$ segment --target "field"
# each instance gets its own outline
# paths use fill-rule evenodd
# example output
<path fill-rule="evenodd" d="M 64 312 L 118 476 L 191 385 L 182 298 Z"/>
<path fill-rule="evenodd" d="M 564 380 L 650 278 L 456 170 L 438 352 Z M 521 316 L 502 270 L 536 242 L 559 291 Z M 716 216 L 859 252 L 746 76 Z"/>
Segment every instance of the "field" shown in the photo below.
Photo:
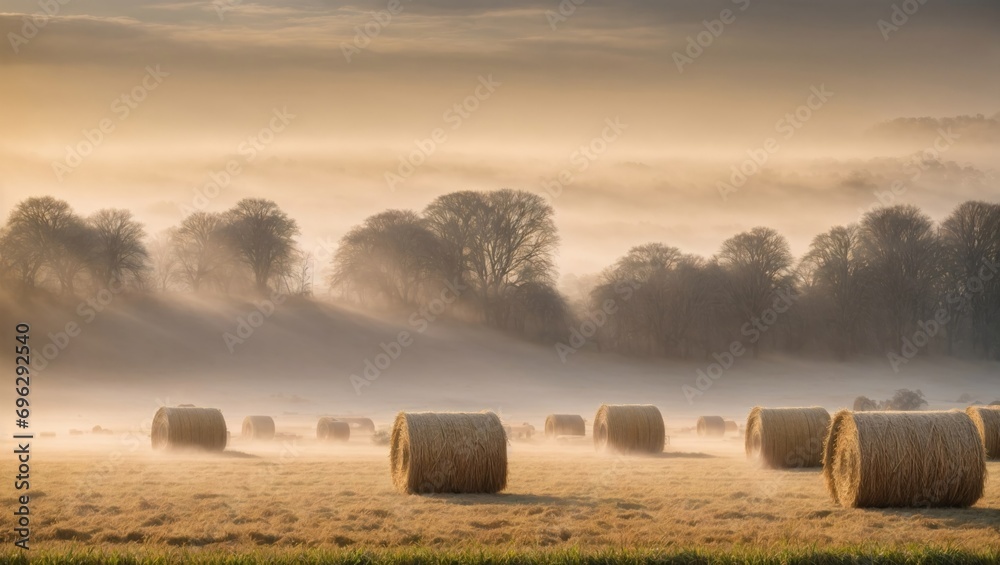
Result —
<path fill-rule="evenodd" d="M 365 562 L 375 558 L 400 561 L 444 562 L 473 555 L 497 561 L 577 561 L 585 557 L 618 561 L 674 558 L 692 562 L 707 560 L 849 560 L 852 553 L 878 555 L 892 562 L 986 558 L 1000 553 L 1000 486 L 989 484 L 984 498 L 973 508 L 940 510 L 855 510 L 836 507 L 826 495 L 818 469 L 773 471 L 754 468 L 744 459 L 740 437 L 709 441 L 673 431 L 670 448 L 660 457 L 620 457 L 595 454 L 588 440 L 556 444 L 538 439 L 511 443 L 509 488 L 502 495 L 401 495 L 391 487 L 385 447 L 371 445 L 360 437 L 343 446 L 323 446 L 307 440 L 252 444 L 235 441 L 223 455 L 186 454 L 164 455 L 114 437 L 90 437 L 75 444 L 61 437 L 37 444 L 38 464 L 33 469 L 33 552 L 39 558 L 104 561 L 110 556 L 213 561 L 235 553 L 248 560 L 301 559 Z M 990 474 L 1000 473 L 1000 462 L 990 462 Z"/>

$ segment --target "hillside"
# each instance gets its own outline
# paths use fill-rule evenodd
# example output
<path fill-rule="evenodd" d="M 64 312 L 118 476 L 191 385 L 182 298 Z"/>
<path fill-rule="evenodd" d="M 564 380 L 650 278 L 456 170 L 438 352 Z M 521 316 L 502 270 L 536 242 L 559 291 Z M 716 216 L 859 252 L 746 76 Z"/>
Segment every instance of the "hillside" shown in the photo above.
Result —
<path fill-rule="evenodd" d="M 14 323 L 29 321 L 36 368 L 32 394 L 36 427 L 61 432 L 71 428 L 90 429 L 94 424 L 138 430 L 160 404 L 191 403 L 222 408 L 233 431 L 247 413 L 275 414 L 280 425 L 307 433 L 318 414 L 365 414 L 384 425 L 398 410 L 493 410 L 512 421 L 529 421 L 540 427 L 545 414 L 556 412 L 582 413 L 588 419 L 600 403 L 654 403 L 660 407 L 671 427 L 689 426 L 699 414 L 718 414 L 741 420 L 752 405 L 824 405 L 830 410 L 850 405 L 857 394 L 886 399 L 897 388 L 923 389 L 933 408 L 959 407 L 961 394 L 986 403 L 1000 398 L 1000 364 L 940 358 L 915 359 L 895 373 L 884 357 L 842 362 L 779 357 L 741 358 L 689 404 L 682 386 L 696 387 L 697 376 L 709 363 L 633 359 L 583 350 L 561 360 L 554 347 L 527 343 L 480 327 L 440 319 L 425 326 L 405 316 L 386 320 L 312 299 L 281 303 L 269 316 L 253 315 L 257 308 L 249 301 L 200 302 L 188 297 L 119 296 L 100 312 L 81 302 L 24 301 L 3 306 L 4 340 L 10 342 Z M 352 374 L 363 380 L 367 361 L 383 363 L 381 343 L 399 355 L 372 380 L 352 381 Z M 391 346 L 401 331 L 408 331 L 413 341 L 406 347 Z M 238 333 L 240 319 L 262 323 L 250 333 Z M 62 333 L 71 322 L 79 325 L 79 334 L 68 339 Z M 51 361 L 37 358 L 41 351 L 48 357 L 60 345 L 64 346 Z M 3 364 L 12 364 L 11 348 L 3 348 Z M 244 340 L 226 342 L 226 333 Z"/>

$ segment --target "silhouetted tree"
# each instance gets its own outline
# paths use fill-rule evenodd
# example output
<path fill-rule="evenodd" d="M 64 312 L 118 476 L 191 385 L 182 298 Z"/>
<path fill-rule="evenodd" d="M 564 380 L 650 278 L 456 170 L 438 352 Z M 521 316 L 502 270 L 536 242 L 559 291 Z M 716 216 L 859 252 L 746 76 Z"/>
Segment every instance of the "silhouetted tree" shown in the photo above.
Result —
<path fill-rule="evenodd" d="M 299 233 L 297 223 L 284 212 L 272 201 L 264 199 L 246 198 L 238 202 L 235 207 L 225 214 L 227 234 L 239 260 L 248 267 L 252 274 L 258 292 L 266 293 L 273 276 L 284 274 L 279 269 L 290 264 L 290 259 L 295 249 L 294 239 Z"/>
<path fill-rule="evenodd" d="M 103 209 L 91 216 L 87 223 L 92 230 L 95 245 L 92 269 L 97 283 L 106 285 L 113 281 L 139 283 L 148 267 L 149 255 L 143 242 L 145 233 L 142 225 L 134 220 L 130 211 L 121 209 Z"/>

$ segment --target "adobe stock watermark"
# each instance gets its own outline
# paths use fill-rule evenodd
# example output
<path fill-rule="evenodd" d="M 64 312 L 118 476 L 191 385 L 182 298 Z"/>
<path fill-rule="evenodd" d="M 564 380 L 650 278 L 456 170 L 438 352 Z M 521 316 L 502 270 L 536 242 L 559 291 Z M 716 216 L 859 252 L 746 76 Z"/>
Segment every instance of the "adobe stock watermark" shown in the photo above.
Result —
<path fill-rule="evenodd" d="M 724 32 L 726 27 L 736 21 L 738 13 L 728 8 L 721 10 L 717 19 L 707 20 L 702 21 L 703 30 L 692 36 L 686 37 L 686 46 L 683 53 L 679 51 L 673 51 L 672 58 L 679 73 L 684 73 L 684 67 L 693 64 Z M 730 0 L 737 5 L 739 12 L 744 12 L 750 5 L 750 0 Z"/>
<path fill-rule="evenodd" d="M 936 337 L 952 320 L 952 312 L 949 306 L 965 305 L 969 303 L 973 296 L 983 293 L 986 288 L 986 284 L 1000 273 L 1000 263 L 996 263 L 985 257 L 977 275 L 969 278 L 966 282 L 966 286 L 962 293 L 949 292 L 946 297 L 946 304 L 937 309 L 932 319 L 918 321 L 917 329 L 912 336 L 903 338 L 899 354 L 892 352 L 887 352 L 887 358 L 889 363 L 895 373 L 899 373 L 900 367 L 906 364 L 912 359 Z"/>
<path fill-rule="evenodd" d="M 399 164 L 394 171 L 388 171 L 384 172 L 384 178 L 390 190 L 394 192 L 398 186 L 413 175 L 417 168 L 424 164 L 436 151 L 439 146 L 448 141 L 448 135 L 444 127 L 438 127 L 433 129 L 427 138 L 414 140 L 414 149 L 398 156 Z M 442 118 L 452 131 L 458 130 L 481 106 L 481 104 L 491 97 L 502 83 L 493 79 L 492 73 L 485 76 L 481 75 L 477 77 L 478 83 L 472 94 L 455 103 L 443 112 Z"/>
<path fill-rule="evenodd" d="M 619 140 L 622 134 L 628 127 L 618 116 L 613 119 L 609 118 L 604 120 L 605 125 L 600 134 L 594 137 L 587 143 L 576 148 L 569 156 L 570 166 L 562 169 L 555 179 L 542 181 L 543 189 L 554 199 L 560 197 L 566 187 L 575 181 L 575 175 L 583 173 L 607 151 L 612 144 Z"/>
<path fill-rule="evenodd" d="M 404 10 L 401 0 L 388 0 L 385 10 L 369 12 L 369 19 L 365 24 L 353 27 L 355 32 L 351 42 L 341 42 L 341 50 L 346 62 L 350 65 L 354 56 L 360 54 L 364 49 L 368 48 L 375 39 L 379 37 L 385 28 L 392 22 L 393 18 Z"/>
<path fill-rule="evenodd" d="M 243 344 L 251 338 L 257 329 L 261 327 L 289 297 L 289 293 L 285 290 L 272 290 L 268 297 L 253 302 L 255 309 L 244 315 L 237 316 L 235 320 L 236 325 L 233 331 L 221 334 L 223 341 L 230 354 L 235 354 L 237 346 Z M 333 255 L 336 248 L 335 242 L 328 238 L 319 240 L 311 253 L 315 261 L 328 261 Z"/>
<path fill-rule="evenodd" d="M 587 0 L 560 0 L 556 10 L 546 10 L 545 15 L 547 21 L 552 31 L 557 31 L 559 25 L 565 22 L 576 13 L 577 8 L 585 3 Z"/>
<path fill-rule="evenodd" d="M 170 74 L 160 69 L 160 64 L 145 67 L 145 73 L 140 82 L 128 92 L 121 94 L 110 103 L 110 110 L 115 117 L 105 117 L 99 120 L 95 128 L 86 128 L 81 130 L 83 139 L 73 144 L 66 145 L 64 159 L 52 161 L 51 166 L 57 180 L 61 183 L 67 174 L 72 172 L 105 141 L 106 137 L 115 131 L 118 124 L 126 120 L 141 103 L 146 100 L 150 93 L 158 88 Z"/>
<path fill-rule="evenodd" d="M 930 146 L 924 149 L 911 159 L 903 163 L 903 173 L 908 175 L 909 184 L 916 182 L 928 167 L 927 162 L 937 162 L 941 155 L 949 150 L 961 136 L 951 131 L 951 128 L 939 128 L 935 139 Z M 881 207 L 891 206 L 897 204 L 897 199 L 907 192 L 908 188 L 907 183 L 901 180 L 895 180 L 890 185 L 888 190 L 872 192 L 876 199 L 866 208 L 859 208 L 858 211 L 861 217 Z"/>
<path fill-rule="evenodd" d="M 716 188 L 723 202 L 727 202 L 730 194 L 738 192 L 752 176 L 756 175 L 768 161 L 770 157 L 781 149 L 781 140 L 788 141 L 813 117 L 814 113 L 819 110 L 833 97 L 835 93 L 826 89 L 824 83 L 818 87 L 814 85 L 810 87 L 810 93 L 807 97 L 805 102 L 793 111 L 787 113 L 775 123 L 774 130 L 780 137 L 769 137 L 764 140 L 760 147 L 746 150 L 748 156 L 745 160 L 731 167 L 731 172 L 728 182 L 720 181 L 716 183 Z"/>
<path fill-rule="evenodd" d="M 898 4 L 894 3 L 891 8 L 891 12 L 888 20 L 884 19 L 879 19 L 876 24 L 884 40 L 888 42 L 890 34 L 898 31 L 909 22 L 911 16 L 915 15 L 919 10 L 922 5 L 926 4 L 927 0 L 905 0 Z"/>
<path fill-rule="evenodd" d="M 36 4 L 42 11 L 28 15 L 22 16 L 22 25 L 19 33 L 11 32 L 7 33 L 7 38 L 15 55 L 20 53 L 21 47 L 27 44 L 39 34 L 41 30 L 47 26 L 51 19 L 59 15 L 63 6 L 67 5 L 72 0 L 37 0 Z"/>
<path fill-rule="evenodd" d="M 741 338 L 732 341 L 726 351 L 713 353 L 712 357 L 715 361 L 705 368 L 697 370 L 694 386 L 682 385 L 681 390 L 690 406 L 694 404 L 694 399 L 706 393 L 727 371 L 733 367 L 736 361 L 744 356 L 748 350 Z M 771 306 L 762 312 L 759 317 L 754 317 L 743 325 L 740 330 L 741 336 L 747 338 L 751 347 L 759 342 L 765 333 L 778 322 L 780 315 L 788 311 L 800 297 L 789 288 L 781 288 L 776 291 L 774 300 Z"/>
<path fill-rule="evenodd" d="M 443 287 L 438 296 L 416 310 L 408 317 L 408 323 L 412 330 L 401 330 L 390 343 L 381 342 L 379 346 L 380 352 L 364 360 L 364 368 L 360 374 L 353 373 L 349 376 L 349 380 L 357 395 L 361 396 L 363 388 L 370 386 L 399 359 L 406 350 L 414 344 L 416 335 L 422 334 L 454 304 L 468 287 L 456 279 L 443 281 Z"/>
<path fill-rule="evenodd" d="M 273 108 L 271 117 L 267 125 L 240 142 L 237 147 L 237 153 L 240 158 L 233 158 L 228 160 L 222 168 L 208 172 L 208 182 L 194 189 L 194 196 L 190 205 L 184 204 L 178 204 L 180 211 L 185 217 L 197 211 L 203 211 L 208 207 L 210 202 L 219 196 L 223 190 L 228 188 L 236 178 L 244 172 L 244 168 L 255 160 L 257 156 L 275 141 L 277 134 L 283 132 L 296 116 L 287 111 L 287 107 Z"/>
<path fill-rule="evenodd" d="M 640 287 L 639 283 L 620 281 L 614 286 L 615 298 L 607 298 L 602 302 L 599 309 L 588 313 L 587 318 L 581 322 L 579 328 L 574 327 L 570 329 L 569 343 L 558 342 L 554 346 L 556 353 L 564 365 L 567 361 L 569 356 L 583 348 L 597 333 L 599 329 L 606 325 L 610 317 L 616 314 L 619 310 L 618 300 L 629 301 Z"/>

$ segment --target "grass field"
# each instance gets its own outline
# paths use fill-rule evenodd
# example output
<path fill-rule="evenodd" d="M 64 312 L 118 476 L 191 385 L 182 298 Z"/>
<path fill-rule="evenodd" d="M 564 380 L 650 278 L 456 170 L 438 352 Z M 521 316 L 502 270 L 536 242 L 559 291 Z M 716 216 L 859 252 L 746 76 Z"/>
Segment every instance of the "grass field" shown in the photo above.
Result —
<path fill-rule="evenodd" d="M 849 562 L 861 555 L 864 562 L 976 562 L 1000 558 L 1000 488 L 991 483 L 980 503 L 969 509 L 854 510 L 836 507 L 825 492 L 819 470 L 772 471 L 754 468 L 745 461 L 740 438 L 704 442 L 675 436 L 668 452 L 659 457 L 619 457 L 595 455 L 588 441 L 566 444 L 531 441 L 511 444 L 509 487 L 503 494 L 408 496 L 397 493 L 390 483 L 386 449 L 357 440 L 343 446 L 324 446 L 305 441 L 260 445 L 235 443 L 225 455 L 155 454 L 145 445 L 125 449 L 114 437 L 40 446 L 32 474 L 32 556 L 39 561 L 88 563 L 139 560 L 230 562 L 299 561 L 361 563 L 374 561 L 446 563 L 473 560 L 496 562 L 642 562 L 652 560 L 688 562 Z M 990 462 L 989 472 L 1000 472 L 1000 462 Z M 5 530 L 6 548 L 13 534 Z"/>

